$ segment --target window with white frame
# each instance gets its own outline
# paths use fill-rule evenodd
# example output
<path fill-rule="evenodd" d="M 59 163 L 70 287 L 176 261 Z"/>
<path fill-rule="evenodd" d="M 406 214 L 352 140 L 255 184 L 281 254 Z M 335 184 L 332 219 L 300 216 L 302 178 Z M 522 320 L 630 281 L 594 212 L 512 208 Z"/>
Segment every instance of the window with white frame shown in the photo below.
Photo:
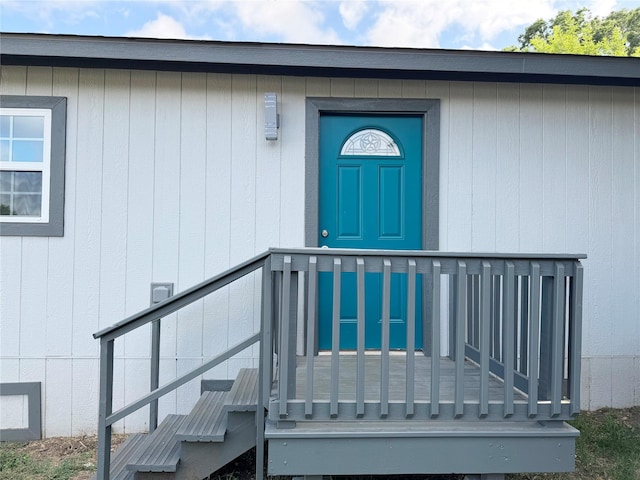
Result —
<path fill-rule="evenodd" d="M 66 125 L 66 99 L 60 97 L 0 96 L 0 235 L 28 235 L 59 236 L 63 234 L 64 179 L 64 168 Z"/>

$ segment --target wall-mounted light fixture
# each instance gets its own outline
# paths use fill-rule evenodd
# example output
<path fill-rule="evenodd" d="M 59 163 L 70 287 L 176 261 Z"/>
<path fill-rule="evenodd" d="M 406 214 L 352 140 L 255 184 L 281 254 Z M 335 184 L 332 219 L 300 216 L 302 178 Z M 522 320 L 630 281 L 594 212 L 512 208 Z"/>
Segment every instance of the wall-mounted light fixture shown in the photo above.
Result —
<path fill-rule="evenodd" d="M 279 117 L 277 110 L 277 98 L 276 93 L 269 92 L 264 94 L 265 114 L 264 113 L 265 127 L 265 139 L 272 141 L 278 139 Z"/>

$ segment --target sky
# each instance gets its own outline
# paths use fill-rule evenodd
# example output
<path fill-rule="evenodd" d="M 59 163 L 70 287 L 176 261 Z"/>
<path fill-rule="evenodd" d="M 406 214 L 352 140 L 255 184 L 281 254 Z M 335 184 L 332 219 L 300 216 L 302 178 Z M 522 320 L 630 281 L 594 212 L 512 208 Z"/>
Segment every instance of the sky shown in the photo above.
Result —
<path fill-rule="evenodd" d="M 640 0 L 130 0 L 0 0 L 0 32 L 12 32 L 210 40 L 422 48 L 497 50 L 517 43 L 517 37 L 529 25 L 539 18 L 550 19 L 559 11 L 588 7 L 594 15 L 605 16 L 613 10 L 640 8 Z"/>

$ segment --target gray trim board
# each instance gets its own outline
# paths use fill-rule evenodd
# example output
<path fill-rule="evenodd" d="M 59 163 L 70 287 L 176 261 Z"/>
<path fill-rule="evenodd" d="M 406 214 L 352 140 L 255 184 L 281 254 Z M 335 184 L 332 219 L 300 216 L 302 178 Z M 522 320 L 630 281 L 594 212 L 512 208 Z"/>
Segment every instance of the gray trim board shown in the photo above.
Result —
<path fill-rule="evenodd" d="M 212 72 L 302 76 L 370 78 L 422 79 L 443 80 L 573 84 L 640 86 L 640 59 L 631 58 L 503 52 L 339 46 L 301 45 L 128 38 L 10 33 L 3 33 L 0 63 L 4 65 L 26 65 Z"/>
<path fill-rule="evenodd" d="M 422 246 L 423 250 L 439 250 L 439 176 L 440 100 L 402 99 L 365 99 L 343 98 L 306 98 L 306 125 L 305 148 L 306 157 L 305 194 L 305 247 L 316 247 L 318 235 L 318 217 L 319 187 L 318 183 L 319 161 L 319 119 L 322 114 L 337 113 L 406 114 L 411 115 L 423 115 L 423 237 Z"/>
<path fill-rule="evenodd" d="M 505 422 L 483 422 L 482 425 L 457 421 L 439 424 L 427 423 L 409 425 L 405 422 L 360 422 L 354 426 L 346 423 L 299 422 L 292 429 L 278 429 L 276 424 L 268 421 L 266 428 L 269 450 L 268 475 L 315 475 L 452 474 L 485 474 L 531 472 L 556 472 L 573 471 L 575 462 L 575 440 L 579 432 L 564 422 L 549 422 L 544 425 L 534 422 L 519 423 Z M 465 452 L 457 456 L 451 452 Z"/>
<path fill-rule="evenodd" d="M 41 382 L 19 382 L 17 383 L 0 383 L 0 396 L 19 396 L 26 395 L 28 399 L 28 427 L 17 429 L 0 429 L 0 441 L 22 441 L 37 440 L 41 438 L 42 425 L 41 420 Z"/>
<path fill-rule="evenodd" d="M 0 236 L 63 236 L 64 232 L 65 163 L 66 159 L 66 107 L 67 99 L 63 97 L 0 95 L 0 107 L 7 108 L 20 108 L 47 109 L 51 110 L 51 147 L 50 170 L 49 223 L 28 223 L 6 222 L 0 223 Z"/>

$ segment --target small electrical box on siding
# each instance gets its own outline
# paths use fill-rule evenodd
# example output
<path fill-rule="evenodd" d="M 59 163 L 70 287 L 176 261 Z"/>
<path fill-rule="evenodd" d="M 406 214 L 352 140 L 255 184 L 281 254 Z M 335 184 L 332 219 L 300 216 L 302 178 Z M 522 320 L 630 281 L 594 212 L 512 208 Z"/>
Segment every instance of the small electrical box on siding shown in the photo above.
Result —
<path fill-rule="evenodd" d="M 277 112 L 277 97 L 276 93 L 270 92 L 264 94 L 264 102 L 265 108 L 264 112 L 265 130 L 265 139 L 271 141 L 278 140 L 279 116 Z"/>
<path fill-rule="evenodd" d="M 150 303 L 152 306 L 161 302 L 167 299 L 172 296 L 174 291 L 174 283 L 151 283 Z"/>

